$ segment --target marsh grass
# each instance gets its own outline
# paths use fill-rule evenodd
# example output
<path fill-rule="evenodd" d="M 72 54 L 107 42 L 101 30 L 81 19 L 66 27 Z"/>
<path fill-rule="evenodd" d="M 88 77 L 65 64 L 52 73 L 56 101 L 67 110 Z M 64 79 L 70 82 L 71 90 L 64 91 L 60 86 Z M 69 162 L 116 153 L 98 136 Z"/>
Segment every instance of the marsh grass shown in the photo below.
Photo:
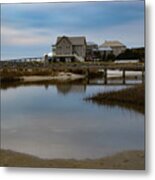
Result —
<path fill-rule="evenodd" d="M 127 89 L 120 90 L 113 92 L 112 91 L 110 92 L 99 93 L 95 95 L 93 95 L 84 99 L 87 101 L 91 101 L 100 105 L 106 105 L 113 106 L 118 105 L 122 107 L 127 107 L 125 108 L 133 109 L 142 113 L 145 113 L 145 89 L 144 84 L 140 85 L 137 85 L 133 87 L 125 88 Z"/>

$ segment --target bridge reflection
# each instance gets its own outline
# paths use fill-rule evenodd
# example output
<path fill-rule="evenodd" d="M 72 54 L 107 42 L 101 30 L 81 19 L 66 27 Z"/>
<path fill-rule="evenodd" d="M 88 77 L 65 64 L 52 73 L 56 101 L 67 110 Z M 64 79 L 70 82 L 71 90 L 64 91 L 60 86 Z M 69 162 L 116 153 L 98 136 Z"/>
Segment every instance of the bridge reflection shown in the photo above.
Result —
<path fill-rule="evenodd" d="M 88 85 L 89 86 L 95 86 L 93 85 L 101 86 L 105 85 L 106 86 L 115 86 L 132 85 L 141 84 L 145 82 L 141 79 L 126 79 L 125 81 L 121 79 L 109 79 L 106 81 L 102 78 L 98 79 L 86 79 L 79 81 L 81 82 L 64 83 L 65 84 L 60 83 L 44 82 L 27 82 L 29 83 L 23 82 L 12 82 L 10 83 L 6 82 L 0 83 L 0 89 L 19 88 L 17 87 L 26 86 L 44 86 L 46 90 L 47 89 L 51 86 L 56 86 L 58 93 L 64 94 L 64 95 L 70 92 L 77 93 L 85 92 Z"/>

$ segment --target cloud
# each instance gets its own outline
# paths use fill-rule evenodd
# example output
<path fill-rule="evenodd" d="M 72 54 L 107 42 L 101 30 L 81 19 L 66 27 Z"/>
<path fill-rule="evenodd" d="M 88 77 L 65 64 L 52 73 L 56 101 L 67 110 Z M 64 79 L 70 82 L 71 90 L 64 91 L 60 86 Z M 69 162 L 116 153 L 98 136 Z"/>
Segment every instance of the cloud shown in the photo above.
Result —
<path fill-rule="evenodd" d="M 109 27 L 102 27 L 100 28 L 96 27 L 92 29 L 86 29 L 71 27 L 65 27 L 61 29 L 54 28 L 52 29 L 43 29 L 45 28 L 40 29 L 32 28 L 18 29 L 8 26 L 2 26 L 1 51 L 1 55 L 2 59 L 21 57 L 32 56 L 42 56 L 43 54 L 51 51 L 51 44 L 55 44 L 57 36 L 65 35 L 72 36 L 77 36 L 81 35 L 86 36 L 88 42 L 89 41 L 93 41 L 99 44 L 100 45 L 101 44 L 106 40 L 119 40 L 123 43 L 128 47 L 137 47 L 144 46 L 144 22 L 142 19 L 141 21 L 137 20 L 138 21 L 132 21 L 132 22 L 121 25 L 116 25 Z"/>
<path fill-rule="evenodd" d="M 1 59 L 11 59 L 25 57 L 31 57 L 42 56 L 43 54 L 51 51 L 51 43 L 54 42 L 56 37 L 49 31 L 45 29 L 26 28 L 20 29 L 9 26 L 2 26 L 1 29 Z"/>
<path fill-rule="evenodd" d="M 84 3 L 55 3 L 27 4 L 5 5 L 2 6 L 2 23 L 11 25 L 19 28 L 28 27 L 38 28 L 42 27 L 47 28 L 55 28 L 53 27 L 62 28 L 65 26 L 73 26 L 77 28 L 93 28 L 93 26 L 103 27 L 104 26 L 110 26 L 116 24 L 116 25 L 137 19 L 142 18 L 144 13 L 143 10 L 143 3 L 139 2 L 92 2 L 90 3 L 86 2 Z"/>
<path fill-rule="evenodd" d="M 3 4 L 1 14 L 1 47 L 2 58 L 15 56 L 28 56 L 40 54 L 50 51 L 51 45 L 55 43 L 57 36 L 65 35 L 72 36 L 81 35 L 86 36 L 89 41 L 94 41 L 99 44 L 103 43 L 104 40 L 112 39 L 117 39 L 121 41 L 125 44 L 130 47 L 135 46 L 140 46 L 144 45 L 144 1 L 136 1 L 132 2 L 95 2 L 87 3 L 89 2 L 79 3 L 56 3 L 24 4 Z"/>
<path fill-rule="evenodd" d="M 31 46 L 41 44 L 47 44 L 49 40 L 49 35 L 44 32 L 46 34 L 40 34 L 40 31 L 35 29 L 27 29 L 19 30 L 11 27 L 3 26 L 1 27 L 2 41 L 2 45 L 6 45 L 21 46 L 25 46 L 29 45 Z"/>
<path fill-rule="evenodd" d="M 125 45 L 129 47 L 133 47 L 144 46 L 144 20 L 139 21 L 139 20 L 135 21 L 132 21 L 132 22 L 121 25 L 111 27 L 103 28 L 99 29 L 95 31 L 89 32 L 88 35 L 87 35 L 90 40 L 93 39 L 100 44 L 103 43 L 104 40 L 118 40 L 122 41 Z"/>

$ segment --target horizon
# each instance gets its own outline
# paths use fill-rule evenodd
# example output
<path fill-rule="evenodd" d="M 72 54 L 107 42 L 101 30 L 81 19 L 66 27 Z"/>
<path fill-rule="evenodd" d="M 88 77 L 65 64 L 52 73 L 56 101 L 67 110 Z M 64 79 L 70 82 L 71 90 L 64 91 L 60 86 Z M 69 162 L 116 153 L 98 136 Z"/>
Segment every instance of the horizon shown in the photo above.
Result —
<path fill-rule="evenodd" d="M 100 2 L 82 2 L 50 3 L 14 4 L 3 4 L 1 10 L 1 58 L 2 60 L 26 57 L 41 57 L 45 53 L 51 52 L 51 45 L 55 44 L 57 36 L 85 36 L 87 42 L 94 42 L 100 45 L 106 40 L 109 41 L 117 40 L 121 42 L 129 48 L 144 47 L 144 1 L 104 1 Z M 104 16 L 102 15 L 107 14 Z"/>

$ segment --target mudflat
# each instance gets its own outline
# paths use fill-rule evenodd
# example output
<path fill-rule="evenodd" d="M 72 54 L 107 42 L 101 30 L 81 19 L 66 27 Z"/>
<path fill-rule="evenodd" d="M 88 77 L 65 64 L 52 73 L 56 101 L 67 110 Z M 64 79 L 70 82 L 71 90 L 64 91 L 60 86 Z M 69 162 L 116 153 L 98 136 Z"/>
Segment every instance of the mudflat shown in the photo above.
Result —
<path fill-rule="evenodd" d="M 144 151 L 136 150 L 130 151 L 126 151 L 110 156 L 98 159 L 87 159 L 83 160 L 67 159 L 51 159 L 53 160 L 47 159 L 43 159 L 33 156 L 26 154 L 16 152 L 8 150 L 0 150 L 0 166 L 11 167 L 33 167 L 54 168 L 72 168 L 99 169 L 117 169 L 138 170 L 144 170 L 145 168 L 145 156 Z"/>

